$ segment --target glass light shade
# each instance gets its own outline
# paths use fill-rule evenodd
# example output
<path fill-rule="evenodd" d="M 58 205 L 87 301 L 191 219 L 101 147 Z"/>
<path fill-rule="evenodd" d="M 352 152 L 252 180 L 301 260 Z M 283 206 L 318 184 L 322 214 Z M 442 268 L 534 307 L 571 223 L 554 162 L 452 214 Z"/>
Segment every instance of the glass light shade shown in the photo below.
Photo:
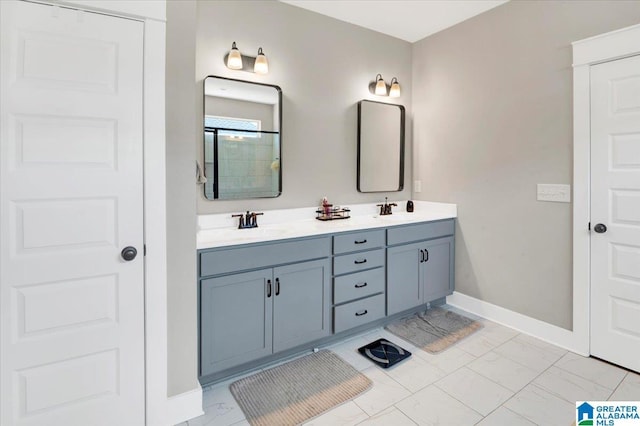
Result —
<path fill-rule="evenodd" d="M 392 81 L 389 93 L 389 96 L 395 98 L 400 97 L 401 93 L 401 89 L 397 79 L 394 78 Z"/>
<path fill-rule="evenodd" d="M 237 48 L 235 42 L 233 42 L 232 47 L 228 55 L 227 64 L 227 68 L 238 70 L 243 68 L 243 64 L 242 57 L 240 52 Z"/>
<path fill-rule="evenodd" d="M 266 57 L 262 51 L 262 48 L 259 48 L 257 58 L 256 56 L 254 67 L 254 72 L 258 74 L 267 74 L 268 72 L 268 62 Z"/>
<path fill-rule="evenodd" d="M 387 89 L 385 81 L 383 80 L 381 76 L 377 80 L 375 88 L 375 93 L 376 95 L 385 96 L 387 95 Z"/>

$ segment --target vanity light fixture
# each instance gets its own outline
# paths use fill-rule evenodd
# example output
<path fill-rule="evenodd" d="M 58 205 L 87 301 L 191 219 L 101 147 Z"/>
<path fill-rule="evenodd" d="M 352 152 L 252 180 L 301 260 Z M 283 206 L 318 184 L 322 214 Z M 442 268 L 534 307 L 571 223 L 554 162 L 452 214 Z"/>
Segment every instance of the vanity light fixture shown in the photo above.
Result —
<path fill-rule="evenodd" d="M 393 77 L 391 81 L 391 86 L 389 92 L 389 96 L 393 98 L 397 98 L 400 97 L 401 91 L 399 83 L 396 77 Z"/>
<path fill-rule="evenodd" d="M 263 52 L 262 48 L 261 46 L 258 50 L 257 56 L 255 60 L 254 67 L 254 72 L 258 74 L 267 74 L 268 72 L 268 62 L 266 57 Z"/>
<path fill-rule="evenodd" d="M 232 43 L 232 47 L 228 54 L 226 64 L 229 69 L 239 70 L 243 68 L 243 59 L 241 54 L 236 45 L 235 41 Z"/>
<path fill-rule="evenodd" d="M 235 43 L 233 41 L 231 49 L 225 57 L 225 64 L 229 69 L 246 71 L 264 75 L 268 73 L 269 69 L 267 58 L 264 53 L 261 46 L 259 49 L 256 57 L 241 54 Z"/>
<path fill-rule="evenodd" d="M 376 74 L 376 81 L 369 83 L 369 91 L 375 95 L 380 96 L 388 96 L 391 98 L 400 98 L 400 84 L 397 78 L 393 77 L 390 84 L 387 84 L 382 77 L 382 74 Z"/>
<path fill-rule="evenodd" d="M 382 77 L 381 74 L 377 74 L 376 79 L 375 89 L 374 93 L 379 96 L 387 96 L 387 88 L 386 83 Z"/>
<path fill-rule="evenodd" d="M 387 96 L 395 98 L 400 97 L 401 89 L 398 81 L 396 77 L 392 78 L 390 85 L 385 82 L 381 74 L 377 74 L 375 81 L 369 84 L 369 89 L 371 93 L 380 96 Z"/>

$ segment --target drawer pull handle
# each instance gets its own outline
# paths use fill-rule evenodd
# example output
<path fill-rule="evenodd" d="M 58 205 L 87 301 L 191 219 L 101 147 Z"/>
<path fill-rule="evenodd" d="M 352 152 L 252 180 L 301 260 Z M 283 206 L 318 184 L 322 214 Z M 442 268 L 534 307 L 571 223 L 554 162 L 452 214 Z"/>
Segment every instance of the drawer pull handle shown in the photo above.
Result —
<path fill-rule="evenodd" d="M 353 262 L 356 264 L 363 264 L 367 262 L 367 259 L 363 259 L 365 260 L 357 260 Z"/>
<path fill-rule="evenodd" d="M 425 262 L 429 261 L 429 252 L 426 248 L 424 251 L 425 255 L 425 259 L 424 260 Z"/>
<path fill-rule="evenodd" d="M 365 309 L 364 311 L 358 312 L 355 313 L 355 316 L 362 316 L 367 314 L 369 312 Z"/>
<path fill-rule="evenodd" d="M 355 244 L 362 244 L 367 243 L 367 239 L 362 240 L 358 241 L 359 240 L 354 241 Z"/>
<path fill-rule="evenodd" d="M 420 249 L 420 259 L 419 263 L 423 263 L 425 259 L 424 254 L 424 250 Z"/>
<path fill-rule="evenodd" d="M 368 285 L 367 282 L 363 282 L 365 283 L 360 283 L 355 285 L 355 288 L 362 288 L 367 286 Z"/>
<path fill-rule="evenodd" d="M 272 294 L 272 290 L 271 279 L 267 280 L 267 298 L 270 298 Z"/>
<path fill-rule="evenodd" d="M 276 278 L 275 281 L 275 294 L 277 297 L 280 293 L 280 283 L 279 278 Z"/>

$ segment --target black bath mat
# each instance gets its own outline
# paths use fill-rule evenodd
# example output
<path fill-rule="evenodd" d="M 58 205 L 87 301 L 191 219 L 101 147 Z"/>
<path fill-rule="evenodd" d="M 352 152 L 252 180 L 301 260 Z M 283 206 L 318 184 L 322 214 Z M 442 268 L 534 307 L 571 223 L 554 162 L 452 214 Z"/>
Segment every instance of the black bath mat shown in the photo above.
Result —
<path fill-rule="evenodd" d="M 361 354 L 382 368 L 388 368 L 410 357 L 412 353 L 385 339 L 380 339 L 359 348 L 358 350 Z"/>

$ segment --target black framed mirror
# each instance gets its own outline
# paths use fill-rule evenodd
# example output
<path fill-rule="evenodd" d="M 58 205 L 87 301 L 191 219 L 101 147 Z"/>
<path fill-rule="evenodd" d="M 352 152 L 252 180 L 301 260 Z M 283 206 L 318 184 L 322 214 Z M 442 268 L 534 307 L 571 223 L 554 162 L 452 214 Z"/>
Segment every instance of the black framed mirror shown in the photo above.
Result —
<path fill-rule="evenodd" d="M 365 100 L 358 102 L 358 146 L 357 169 L 357 191 L 362 192 L 386 192 L 403 191 L 404 182 L 405 117 L 405 106 Z"/>
<path fill-rule="evenodd" d="M 207 180 L 204 186 L 205 197 L 210 200 L 222 200 L 278 197 L 282 191 L 281 142 L 282 110 L 282 91 L 278 86 L 208 75 L 204 81 L 203 125 L 204 129 L 204 172 Z"/>

